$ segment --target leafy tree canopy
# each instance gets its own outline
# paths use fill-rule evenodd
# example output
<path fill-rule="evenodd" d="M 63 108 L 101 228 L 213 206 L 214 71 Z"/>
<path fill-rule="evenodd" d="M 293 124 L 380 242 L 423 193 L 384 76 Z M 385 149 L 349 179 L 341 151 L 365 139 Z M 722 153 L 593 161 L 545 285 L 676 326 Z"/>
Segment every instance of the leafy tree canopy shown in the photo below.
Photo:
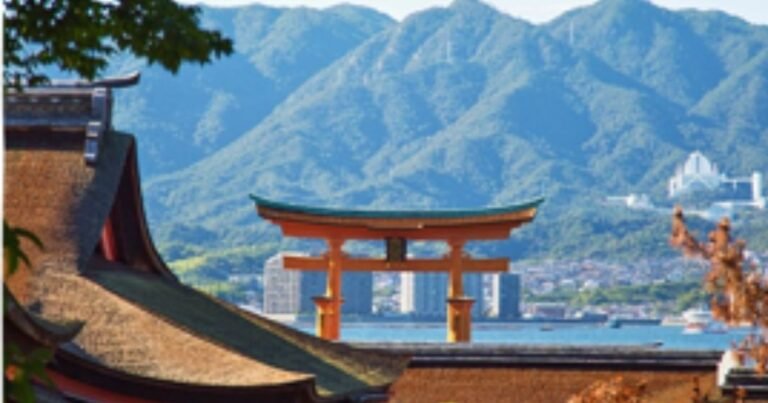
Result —
<path fill-rule="evenodd" d="M 219 57 L 232 53 L 232 41 L 224 37 L 217 31 L 203 29 L 199 26 L 198 7 L 180 5 L 170 0 L 119 0 L 115 1 L 81 0 L 6 0 L 4 15 L 4 84 L 9 85 L 28 84 L 32 85 L 47 81 L 47 77 L 43 72 L 45 67 L 53 66 L 67 72 L 73 72 L 86 79 L 94 79 L 108 66 L 107 58 L 116 52 L 124 50 L 146 59 L 150 65 L 156 63 L 176 74 L 182 62 L 209 63 L 212 56 Z"/>

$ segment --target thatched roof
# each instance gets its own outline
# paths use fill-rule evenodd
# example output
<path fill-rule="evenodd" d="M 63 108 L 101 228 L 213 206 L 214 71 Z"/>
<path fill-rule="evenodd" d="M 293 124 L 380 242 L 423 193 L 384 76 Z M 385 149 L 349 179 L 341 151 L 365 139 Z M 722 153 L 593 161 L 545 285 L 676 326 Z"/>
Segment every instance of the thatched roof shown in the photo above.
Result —
<path fill-rule="evenodd" d="M 28 281 L 30 275 L 54 266 L 59 270 L 74 272 L 82 270 L 97 244 L 102 226 L 111 208 L 113 200 L 132 140 L 125 136 L 110 136 L 104 144 L 103 157 L 95 167 L 89 167 L 83 161 L 83 134 L 74 132 L 55 132 L 40 129 L 27 132 L 6 130 L 5 174 L 4 189 L 4 219 L 12 226 L 20 226 L 35 233 L 45 245 L 42 252 L 31 244 L 24 244 L 23 248 L 31 259 L 31 268 L 22 267 L 9 281 L 9 287 L 22 303 L 30 302 L 29 297 L 33 283 Z"/>
<path fill-rule="evenodd" d="M 263 363 L 287 370 L 314 375 L 320 393 L 327 395 L 346 394 L 374 386 L 383 387 L 394 381 L 406 364 L 405 360 L 385 354 L 358 351 L 346 346 L 325 341 L 299 332 L 258 316 L 246 313 L 190 288 L 167 282 L 156 281 L 149 276 L 137 274 L 103 262 L 94 262 L 93 270 L 88 270 L 87 277 L 106 289 L 147 310 L 180 328 L 187 329 L 211 342 Z"/>
<path fill-rule="evenodd" d="M 129 373 L 153 378 L 179 382 L 214 385 L 268 385 L 311 378 L 312 375 L 289 371 L 246 357 L 239 353 L 216 343 L 190 329 L 179 326 L 150 310 L 127 301 L 85 277 L 51 270 L 38 280 L 44 292 L 39 295 L 42 315 L 54 321 L 84 321 L 83 329 L 73 341 L 98 363 Z M 152 284 L 160 281 L 155 277 L 145 279 L 146 293 L 158 289 Z M 165 300 L 183 311 L 187 306 L 172 297 Z M 129 281 L 133 274 L 129 272 L 125 280 Z"/>

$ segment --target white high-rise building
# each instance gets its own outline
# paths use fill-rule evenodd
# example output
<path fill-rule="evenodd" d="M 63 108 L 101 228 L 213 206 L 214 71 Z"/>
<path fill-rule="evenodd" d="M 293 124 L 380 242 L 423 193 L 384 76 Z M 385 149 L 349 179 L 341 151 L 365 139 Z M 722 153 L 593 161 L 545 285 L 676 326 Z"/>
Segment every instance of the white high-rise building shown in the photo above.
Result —
<path fill-rule="evenodd" d="M 763 177 L 761 173 L 757 172 L 753 172 L 751 179 L 752 181 L 752 187 L 753 201 L 756 207 L 762 209 L 766 208 L 766 198 L 763 194 Z"/>
<path fill-rule="evenodd" d="M 414 303 L 414 272 L 400 272 L 400 313 L 411 313 L 415 310 Z"/>
<path fill-rule="evenodd" d="M 283 253 L 278 253 L 268 259 L 265 263 L 263 272 L 264 298 L 263 310 L 265 314 L 298 314 L 300 306 L 300 291 L 301 273 L 297 271 L 284 270 Z M 291 253 L 293 256 L 297 253 Z"/>
<path fill-rule="evenodd" d="M 296 270 L 284 270 L 283 256 L 287 255 L 296 256 L 308 256 L 308 254 L 300 252 L 283 252 L 270 257 L 265 263 L 263 275 L 264 293 L 263 299 L 264 303 L 263 310 L 264 314 L 287 315 L 295 315 L 301 313 L 315 313 L 316 309 L 312 297 L 324 295 L 327 275 L 323 272 L 303 272 Z M 344 300 L 342 307 L 342 314 L 370 315 L 372 306 L 372 273 L 343 273 L 342 288 L 342 296 Z"/>
<path fill-rule="evenodd" d="M 448 276 L 444 273 L 414 273 L 414 277 L 413 298 L 414 304 L 413 315 L 421 317 L 436 318 L 445 316 L 446 310 Z"/>
<path fill-rule="evenodd" d="M 342 314 L 363 315 L 363 316 L 372 314 L 373 298 L 373 274 L 370 272 L 342 272 Z M 301 313 L 316 313 L 316 308 L 313 297 L 325 295 L 327 275 L 324 271 L 315 271 L 313 272 L 301 272 L 300 285 L 300 305 L 299 309 Z"/>
<path fill-rule="evenodd" d="M 520 304 L 521 286 L 520 275 L 512 273 L 492 274 L 490 316 L 505 320 L 518 319 L 520 316 Z"/>
<path fill-rule="evenodd" d="M 444 318 L 447 310 L 447 299 L 448 277 L 447 273 L 423 273 L 403 272 L 401 276 L 401 292 L 400 296 L 401 312 L 410 313 L 417 317 L 428 318 Z M 472 310 L 472 315 L 479 318 L 482 314 L 484 307 L 482 288 L 482 274 L 464 274 L 463 279 L 464 294 L 475 299 Z"/>

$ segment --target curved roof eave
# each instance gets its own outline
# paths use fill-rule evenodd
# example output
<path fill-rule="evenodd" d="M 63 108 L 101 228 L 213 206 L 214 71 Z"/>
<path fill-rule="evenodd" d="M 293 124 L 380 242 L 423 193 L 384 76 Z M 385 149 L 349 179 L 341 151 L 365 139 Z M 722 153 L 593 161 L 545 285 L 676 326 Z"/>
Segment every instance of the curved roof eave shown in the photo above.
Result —
<path fill-rule="evenodd" d="M 328 217 L 386 219 L 439 219 L 485 217 L 515 213 L 537 208 L 545 199 L 540 197 L 528 202 L 498 207 L 478 209 L 434 210 L 371 210 L 341 209 L 307 206 L 285 203 L 270 200 L 251 194 L 250 197 L 258 207 L 268 208 L 274 210 L 292 213 Z"/>

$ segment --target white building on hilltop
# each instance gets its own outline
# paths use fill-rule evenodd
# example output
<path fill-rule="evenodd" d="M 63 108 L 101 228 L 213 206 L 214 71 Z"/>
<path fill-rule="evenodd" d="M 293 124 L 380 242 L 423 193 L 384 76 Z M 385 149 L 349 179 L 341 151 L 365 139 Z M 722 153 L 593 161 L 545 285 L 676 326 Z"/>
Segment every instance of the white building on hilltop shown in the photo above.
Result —
<path fill-rule="evenodd" d="M 669 179 L 668 188 L 668 194 L 671 199 L 691 192 L 703 190 L 708 191 L 719 191 L 722 200 L 715 203 L 719 207 L 729 210 L 742 206 L 750 206 L 755 208 L 762 209 L 766 207 L 766 198 L 763 194 L 763 175 L 758 172 L 753 172 L 750 176 L 730 178 L 719 172 L 717 166 L 708 159 L 699 151 L 695 151 L 688 156 L 685 163 L 678 167 L 674 176 Z"/>
<path fill-rule="evenodd" d="M 683 164 L 678 165 L 673 176 L 669 178 L 667 186 L 669 199 L 677 199 L 674 203 L 688 203 L 684 206 L 687 213 L 715 222 L 724 217 L 734 218 L 738 214 L 748 209 L 764 210 L 768 204 L 768 198 L 763 193 L 764 178 L 762 173 L 754 171 L 748 176 L 738 177 L 730 177 L 719 171 L 717 165 L 713 163 L 698 150 L 691 153 Z M 653 203 L 648 195 L 642 193 L 638 194 L 633 193 L 626 196 L 609 196 L 605 198 L 606 204 L 615 205 L 620 204 L 630 209 L 651 211 L 667 214 L 670 208 Z M 692 197 L 682 197 L 692 194 Z"/>
<path fill-rule="evenodd" d="M 670 198 L 696 190 L 716 190 L 725 179 L 724 175 L 720 174 L 716 165 L 712 163 L 699 151 L 695 151 L 689 155 L 685 163 L 678 167 L 674 176 L 669 180 L 668 189 L 668 193 Z"/>

